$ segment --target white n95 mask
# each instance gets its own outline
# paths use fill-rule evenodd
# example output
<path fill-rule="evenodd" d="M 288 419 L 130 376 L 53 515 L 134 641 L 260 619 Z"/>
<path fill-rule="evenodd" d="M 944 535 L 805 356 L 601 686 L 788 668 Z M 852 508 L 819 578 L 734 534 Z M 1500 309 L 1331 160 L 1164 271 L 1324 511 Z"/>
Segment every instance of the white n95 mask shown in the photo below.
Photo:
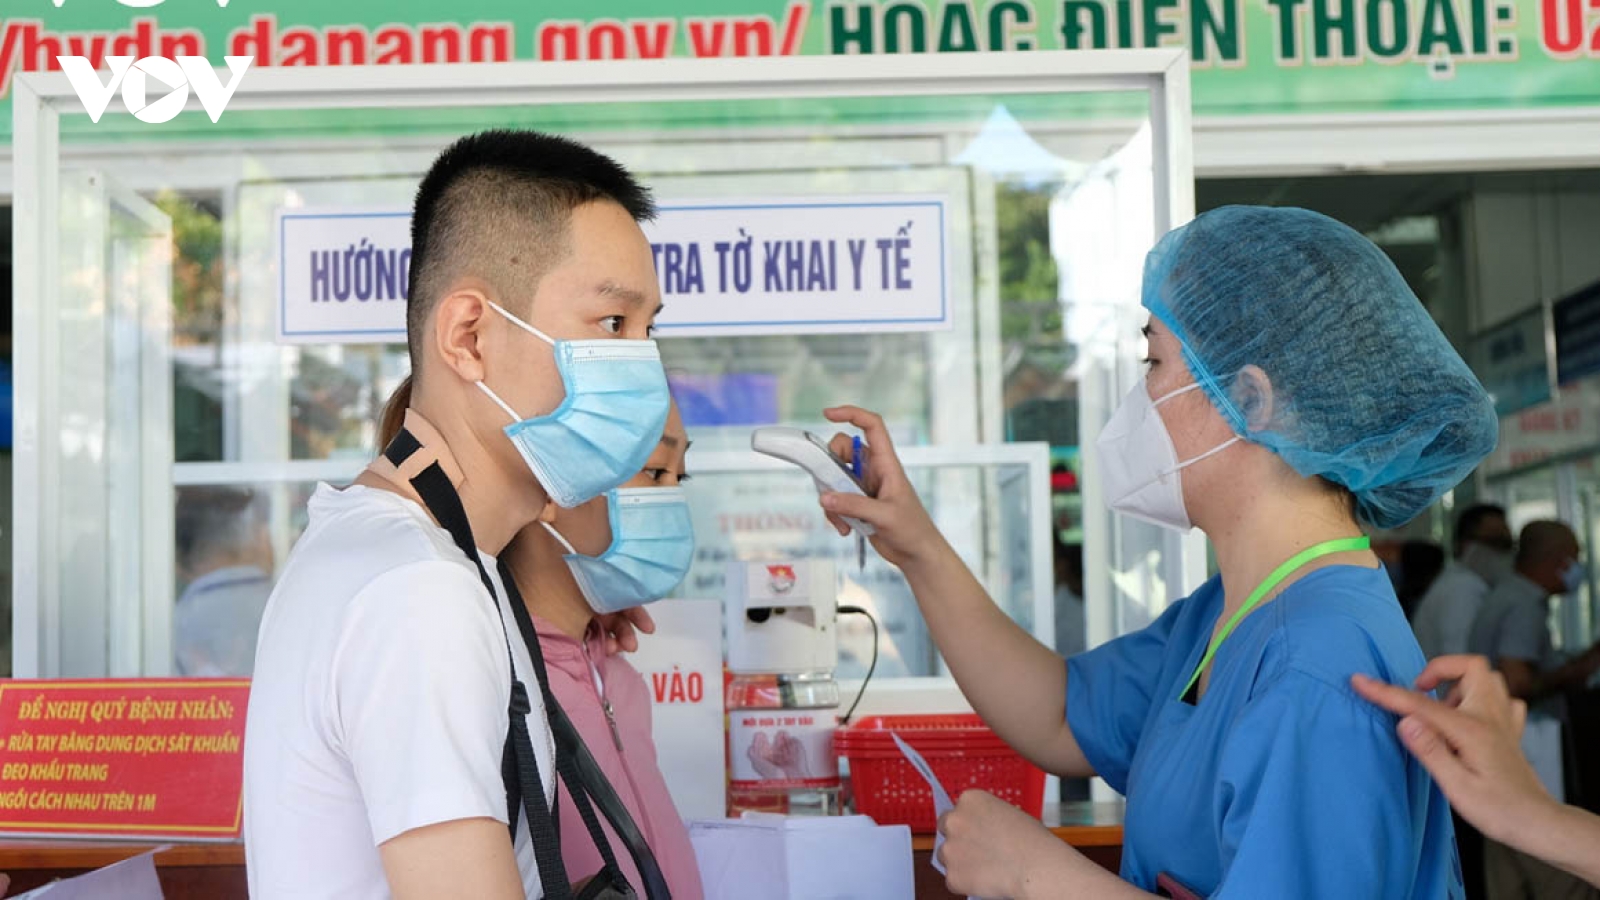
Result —
<path fill-rule="evenodd" d="M 1157 525 L 1183 531 L 1194 528 L 1184 503 L 1180 474 L 1182 470 L 1220 452 L 1241 439 L 1237 435 L 1193 459 L 1179 462 L 1173 442 L 1156 407 L 1176 397 L 1199 388 L 1199 383 L 1189 385 L 1151 401 L 1145 380 L 1141 378 L 1113 414 L 1096 441 L 1101 483 L 1108 506 L 1114 511 Z"/>

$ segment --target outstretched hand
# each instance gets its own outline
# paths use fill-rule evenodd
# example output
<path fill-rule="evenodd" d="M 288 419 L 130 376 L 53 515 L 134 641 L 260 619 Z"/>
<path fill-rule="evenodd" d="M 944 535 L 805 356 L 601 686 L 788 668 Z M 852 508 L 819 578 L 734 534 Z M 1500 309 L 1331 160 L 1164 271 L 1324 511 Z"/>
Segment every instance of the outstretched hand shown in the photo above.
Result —
<path fill-rule="evenodd" d="M 1521 750 L 1520 739 L 1526 716 L 1526 704 L 1509 696 L 1504 679 L 1480 656 L 1446 656 L 1435 659 L 1420 675 L 1413 691 L 1358 675 L 1352 676 L 1352 685 L 1365 699 L 1402 717 L 1398 729 L 1402 741 L 1432 775 L 1457 811 L 1489 837 L 1504 842 L 1508 835 L 1546 815 L 1556 803 L 1545 790 Z M 1455 684 L 1443 704 L 1422 693 L 1452 681 Z"/>

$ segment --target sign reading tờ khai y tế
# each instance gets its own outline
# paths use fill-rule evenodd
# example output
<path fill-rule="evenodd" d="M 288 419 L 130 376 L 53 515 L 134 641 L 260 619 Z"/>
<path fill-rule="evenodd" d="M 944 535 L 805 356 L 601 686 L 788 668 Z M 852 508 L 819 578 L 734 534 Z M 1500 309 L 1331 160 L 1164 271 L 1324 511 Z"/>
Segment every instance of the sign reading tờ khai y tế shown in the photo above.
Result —
<path fill-rule="evenodd" d="M 950 328 L 952 311 L 948 269 L 946 200 L 937 196 L 848 197 L 735 199 L 663 203 L 656 220 L 645 224 L 665 307 L 655 323 L 661 337 L 923 331 Z M 278 338 L 286 343 L 396 343 L 405 341 L 405 313 L 411 257 L 409 212 L 401 210 L 313 208 L 280 210 L 277 215 Z"/>

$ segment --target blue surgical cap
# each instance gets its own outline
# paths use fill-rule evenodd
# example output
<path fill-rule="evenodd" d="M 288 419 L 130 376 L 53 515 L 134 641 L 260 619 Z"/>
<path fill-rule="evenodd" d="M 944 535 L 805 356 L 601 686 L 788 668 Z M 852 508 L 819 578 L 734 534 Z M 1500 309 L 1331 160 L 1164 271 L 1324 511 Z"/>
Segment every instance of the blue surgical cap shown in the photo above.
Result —
<path fill-rule="evenodd" d="M 1348 489 L 1355 496 L 1358 519 L 1372 526 L 1389 529 L 1409 521 L 1467 476 L 1496 445 L 1497 420 L 1490 397 L 1380 248 L 1347 225 L 1304 209 L 1231 206 L 1210 211 L 1166 235 L 1146 258 L 1142 304 L 1181 341 L 1189 370 L 1238 435 L 1271 449 L 1303 476 L 1318 476 Z M 1258 382 L 1237 377 L 1253 365 L 1270 380 L 1270 394 L 1252 388 Z"/>

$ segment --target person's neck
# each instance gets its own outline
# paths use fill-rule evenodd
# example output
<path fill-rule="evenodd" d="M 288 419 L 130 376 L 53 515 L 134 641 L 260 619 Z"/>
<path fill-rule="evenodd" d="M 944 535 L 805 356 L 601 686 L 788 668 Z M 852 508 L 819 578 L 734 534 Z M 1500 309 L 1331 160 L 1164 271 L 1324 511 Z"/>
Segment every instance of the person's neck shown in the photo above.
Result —
<path fill-rule="evenodd" d="M 1536 573 L 1531 573 L 1519 567 L 1514 569 L 1514 573 L 1529 584 L 1538 589 L 1541 593 L 1541 599 L 1548 599 L 1554 594 L 1545 585 L 1541 583 Z"/>
<path fill-rule="evenodd" d="M 1215 548 L 1225 594 L 1222 622 L 1238 610 L 1258 587 L 1283 563 L 1306 549 L 1328 541 L 1362 537 L 1362 531 L 1349 516 L 1342 497 L 1310 485 L 1296 485 L 1304 490 L 1264 489 L 1238 497 L 1238 502 L 1221 516 L 1222 522 L 1205 529 Z M 1312 570 L 1332 565 L 1356 565 L 1371 568 L 1378 564 L 1370 550 L 1337 552 L 1311 561 L 1283 580 L 1262 602 L 1269 602 L 1286 586 Z"/>
<path fill-rule="evenodd" d="M 416 405 L 406 413 L 405 426 L 422 446 L 414 456 L 417 460 L 437 460 L 455 486 L 479 550 L 497 557 L 517 533 L 535 520 L 545 498 L 542 493 L 512 482 L 488 447 L 477 439 L 465 417 L 448 405 L 419 398 Z M 410 463 L 397 474 L 380 459 L 373 469 L 388 468 L 388 478 L 369 471 L 357 482 L 382 487 L 420 502 L 420 498 L 404 476 L 417 463 Z"/>
<path fill-rule="evenodd" d="M 540 526 L 521 537 L 510 551 L 509 564 L 529 613 L 548 623 L 561 633 L 575 640 L 583 640 L 595 615 L 572 575 L 563 557 L 563 551 Z M 524 549 L 523 542 L 531 545 Z"/>
<path fill-rule="evenodd" d="M 208 560 L 205 565 L 196 569 L 201 573 L 192 580 L 219 572 L 230 570 L 250 569 L 260 571 L 266 568 L 260 564 L 259 558 L 247 553 L 223 553 Z"/>

